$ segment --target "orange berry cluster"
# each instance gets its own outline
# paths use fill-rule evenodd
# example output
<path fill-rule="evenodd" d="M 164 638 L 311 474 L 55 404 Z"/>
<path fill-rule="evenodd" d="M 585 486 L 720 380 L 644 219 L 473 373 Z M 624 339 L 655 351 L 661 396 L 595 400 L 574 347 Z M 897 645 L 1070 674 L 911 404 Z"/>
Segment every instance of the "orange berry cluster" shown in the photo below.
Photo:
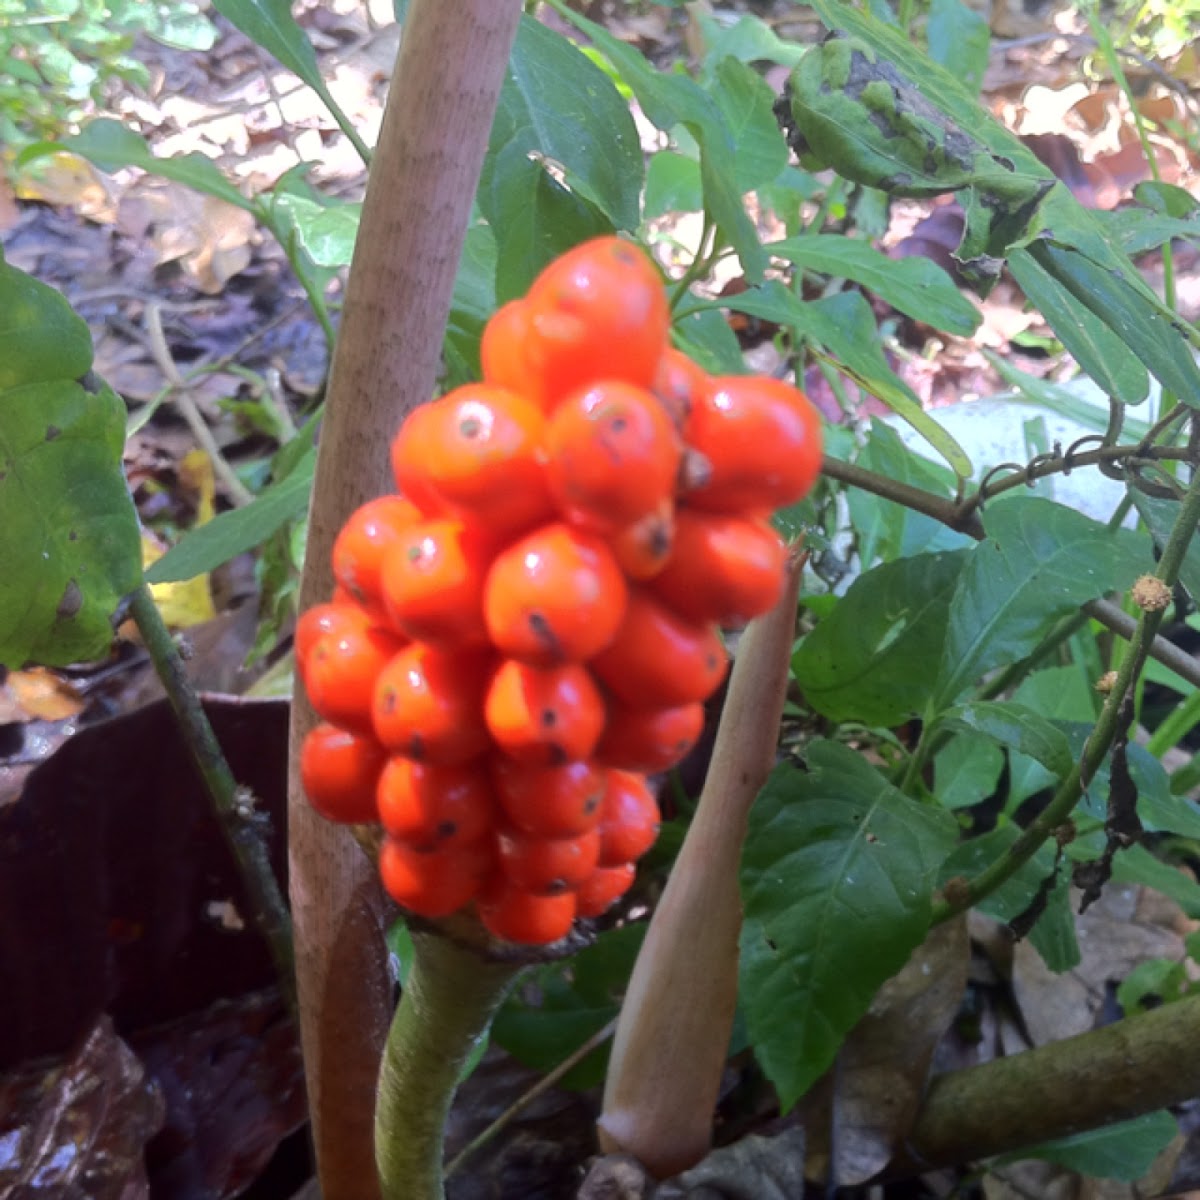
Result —
<path fill-rule="evenodd" d="M 296 632 L 297 662 L 311 702 L 322 721 L 302 747 L 301 775 L 312 806 L 332 820 L 381 823 L 386 834 L 379 861 L 383 884 L 401 906 L 428 918 L 448 915 L 472 904 L 492 935 L 522 944 L 544 944 L 565 937 L 577 917 L 597 917 L 630 887 L 636 861 L 654 843 L 660 814 L 644 776 L 677 764 L 702 732 L 704 703 L 725 677 L 727 659 L 718 626 L 741 624 L 772 607 L 782 586 L 785 551 L 768 515 L 809 491 L 820 465 L 819 417 L 795 388 L 765 377 L 712 377 L 668 344 L 670 315 L 659 273 L 640 249 L 612 236 L 582 244 L 547 267 L 524 298 L 503 306 L 487 325 L 482 344 L 483 381 L 458 388 L 410 414 L 390 451 L 399 493 L 370 501 L 350 517 L 334 544 L 335 599 L 303 614 Z"/>

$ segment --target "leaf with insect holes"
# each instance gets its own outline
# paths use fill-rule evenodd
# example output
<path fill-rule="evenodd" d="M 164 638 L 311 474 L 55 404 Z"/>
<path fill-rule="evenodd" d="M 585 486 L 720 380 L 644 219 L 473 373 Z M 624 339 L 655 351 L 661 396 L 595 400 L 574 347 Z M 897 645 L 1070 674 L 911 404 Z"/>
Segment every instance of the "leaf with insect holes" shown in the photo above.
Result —
<path fill-rule="evenodd" d="M 866 1012 L 878 988 L 901 967 L 929 930 L 932 887 L 938 866 L 955 843 L 957 824 L 949 812 L 913 801 L 888 783 L 861 755 L 833 742 L 814 742 L 806 750 L 807 773 L 786 764 L 776 768 L 752 809 L 741 874 L 745 919 L 741 942 L 741 985 L 748 1031 L 757 1058 L 776 1088 L 786 1111 L 830 1065 L 847 1033 Z"/>

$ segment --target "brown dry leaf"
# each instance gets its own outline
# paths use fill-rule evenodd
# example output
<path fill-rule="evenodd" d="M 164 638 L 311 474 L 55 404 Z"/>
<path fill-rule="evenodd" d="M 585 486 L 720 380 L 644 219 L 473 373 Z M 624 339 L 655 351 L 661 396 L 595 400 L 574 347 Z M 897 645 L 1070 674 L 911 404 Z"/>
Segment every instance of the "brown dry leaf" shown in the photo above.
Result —
<path fill-rule="evenodd" d="M 16 224 L 20 215 L 20 210 L 16 202 L 16 198 L 6 179 L 0 176 L 0 232 L 10 231 Z"/>
<path fill-rule="evenodd" d="M 1025 940 L 1014 947 L 1012 985 L 1028 1034 L 1036 1046 L 1088 1031 L 1095 1026 L 1111 985 L 1121 982 L 1137 964 L 1152 958 L 1184 959 L 1183 937 L 1161 923 L 1164 906 L 1174 907 L 1164 899 L 1148 921 L 1139 909 L 1143 891 L 1139 886 L 1108 884 L 1099 900 L 1076 920 L 1081 959 L 1079 966 L 1058 976 L 1050 971 L 1034 948 Z"/>
<path fill-rule="evenodd" d="M 129 1046 L 115 1034 L 108 1016 L 100 1018 L 65 1062 L 36 1066 L 0 1079 L 0 1143 L 5 1149 L 0 1161 L 0 1194 L 10 1197 L 25 1196 L 89 1197 L 93 1200 L 140 1200 L 150 1194 L 144 1157 L 146 1143 L 163 1124 L 164 1099 Z"/>
<path fill-rule="evenodd" d="M 256 232 L 252 214 L 216 198 L 202 195 L 174 183 L 165 183 L 144 194 L 154 216 L 153 238 L 158 261 L 162 263 L 178 261 L 197 289 L 209 295 L 221 292 L 229 279 L 249 265 L 251 254 L 249 242 Z"/>
<path fill-rule="evenodd" d="M 78 715 L 86 703 L 70 681 L 45 668 L 35 667 L 27 670 L 10 672 L 0 690 L 0 722 L 22 722 L 32 720 L 61 721 Z"/>
<path fill-rule="evenodd" d="M 81 157 L 64 151 L 32 161 L 21 169 L 14 180 L 17 199 L 38 201 L 55 206 L 71 208 L 87 219 L 100 224 L 112 224 L 116 219 L 116 203 L 109 184 L 93 166 Z"/>
<path fill-rule="evenodd" d="M 830 1158 L 830 1146 L 819 1144 L 830 1129 L 836 1131 L 832 1151 L 832 1182 L 838 1186 L 851 1186 L 873 1177 L 893 1158 L 914 1120 L 925 1088 L 934 1053 L 959 1008 L 967 981 L 970 952 L 966 918 L 962 917 L 934 928 L 899 973 L 883 985 L 866 1015 L 853 1030 L 840 1052 L 831 1096 L 834 1112 L 807 1122 L 810 1133 L 810 1175 L 819 1157 Z"/>

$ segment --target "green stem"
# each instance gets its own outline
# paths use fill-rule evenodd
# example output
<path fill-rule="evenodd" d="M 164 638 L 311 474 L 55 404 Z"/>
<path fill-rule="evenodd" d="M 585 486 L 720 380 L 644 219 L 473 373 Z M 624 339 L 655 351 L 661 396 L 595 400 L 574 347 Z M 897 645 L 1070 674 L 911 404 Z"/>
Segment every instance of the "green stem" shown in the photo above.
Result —
<path fill-rule="evenodd" d="M 1146 750 L 1156 757 L 1161 757 L 1164 753 L 1175 745 L 1200 722 L 1200 692 L 1194 692 L 1181 703 L 1177 705 L 1155 730 L 1146 743 Z"/>
<path fill-rule="evenodd" d="M 1063 781 L 1042 813 L 1025 829 L 1004 855 L 990 864 L 980 874 L 934 906 L 933 922 L 941 922 L 968 908 L 997 889 L 1028 861 L 1067 819 L 1106 756 L 1118 731 L 1122 703 L 1146 661 L 1164 610 L 1142 612 L 1126 655 L 1084 750 L 1083 756 Z M 1200 472 L 1195 473 L 1157 568 L 1155 575 L 1169 587 L 1175 586 L 1179 571 L 1200 519 Z"/>
<path fill-rule="evenodd" d="M 445 1123 L 466 1062 L 522 968 L 518 964 L 489 962 L 438 933 L 413 931 L 414 960 L 388 1035 L 380 1071 L 375 1120 L 376 1160 L 383 1200 L 443 1200 L 443 1140 Z"/>
<path fill-rule="evenodd" d="M 253 923 L 269 947 L 279 978 L 280 988 L 293 1015 L 296 1009 L 294 965 L 289 914 L 258 829 L 251 795 L 237 784 L 198 696 L 187 675 L 182 659 L 147 584 L 142 583 L 132 595 L 130 612 L 173 709 L 185 743 L 202 778 L 227 843 L 239 867 Z"/>

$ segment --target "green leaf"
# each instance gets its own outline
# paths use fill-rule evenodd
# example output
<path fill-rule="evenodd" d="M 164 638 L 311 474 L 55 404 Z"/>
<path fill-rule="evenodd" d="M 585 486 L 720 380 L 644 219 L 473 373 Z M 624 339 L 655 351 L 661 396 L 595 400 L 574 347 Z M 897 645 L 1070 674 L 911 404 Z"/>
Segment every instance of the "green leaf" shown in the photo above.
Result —
<path fill-rule="evenodd" d="M 308 452 L 285 478 L 263 490 L 252 502 L 243 507 L 219 514 L 207 523 L 187 532 L 173 547 L 146 571 L 147 582 L 156 583 L 189 579 L 210 571 L 240 554 L 254 549 L 289 521 L 303 515 L 308 504 L 315 464 L 315 450 Z"/>
<path fill-rule="evenodd" d="M 1067 738 L 1058 727 L 1039 712 L 1013 701 L 975 701 L 950 708 L 942 714 L 938 724 L 983 734 L 1009 749 L 1031 757 L 1057 778 L 1065 777 L 1074 766 L 1074 756 Z"/>
<path fill-rule="evenodd" d="M 1122 340 L 1168 391 L 1195 407 L 1200 407 L 1200 374 L 1181 317 L 1163 315 L 1160 303 L 1126 260 L 1115 267 L 1097 261 L 1076 248 L 1041 238 L 1029 245 L 1029 252 L 1040 266 L 1101 320 Z"/>
<path fill-rule="evenodd" d="M 709 92 L 724 117 L 734 145 L 734 175 L 739 192 L 745 193 L 778 177 L 788 163 L 788 150 L 784 137 L 774 113 L 775 93 L 759 74 L 735 58 L 727 57 L 718 62 Z"/>
<path fill-rule="evenodd" d="M 689 314 L 675 323 L 674 334 L 679 347 L 708 371 L 715 374 L 742 374 L 746 372 L 746 365 L 736 336 L 721 313 L 714 309 L 706 309 Z"/>
<path fill-rule="evenodd" d="M 1195 220 L 1200 217 L 1200 201 L 1185 189 L 1178 186 L 1155 180 L 1146 180 L 1136 185 L 1133 190 L 1133 196 L 1137 203 L 1145 206 L 1156 213 L 1181 220 Z M 1196 223 L 1194 231 L 1200 236 L 1200 223 Z"/>
<path fill-rule="evenodd" d="M 728 56 L 745 63 L 765 61 L 789 67 L 794 66 L 803 55 L 805 47 L 782 39 L 760 18 L 750 15 L 744 15 L 730 25 L 698 11 L 694 15 L 698 21 L 705 48 L 706 66 L 713 61 L 719 62 Z"/>
<path fill-rule="evenodd" d="M 1074 968 L 1081 959 L 1070 902 L 1069 865 L 1063 864 L 1053 888 L 1046 897 L 1045 908 L 1029 932 L 1029 939 L 1050 970 L 1060 973 Z M 1026 913 L 1055 869 L 1055 849 L 1049 844 L 1045 844 L 999 887 L 981 900 L 976 907 L 987 916 L 1007 923 Z M 1020 835 L 1019 828 L 1008 822 L 960 845 L 943 863 L 939 876 L 940 887 L 953 877 L 974 878 L 1008 851 Z"/>
<path fill-rule="evenodd" d="M 1027 675 L 1017 687 L 1013 699 L 1063 728 L 1064 723 L 1087 723 L 1089 730 L 1097 714 L 1094 691 L 1083 671 L 1077 665 L 1047 668 Z M 1006 806 L 1009 812 L 1030 796 L 1052 785 L 1057 777 L 1034 759 L 1015 752 L 1009 754 L 1009 793 Z M 1064 729 L 1064 733 L 1070 740 L 1070 733 Z M 1073 754 L 1076 748 L 1072 743 Z"/>
<path fill-rule="evenodd" d="M 1148 496 L 1138 488 L 1130 487 L 1129 494 L 1136 509 L 1148 528 L 1159 550 L 1165 546 L 1177 522 L 1181 504 L 1179 500 Z M 1200 538 L 1193 536 L 1181 565 L 1179 579 L 1195 602 L 1200 601 Z"/>
<path fill-rule="evenodd" d="M 493 1022 L 492 1035 L 496 1042 L 525 1065 L 544 1072 L 557 1066 L 618 1014 L 619 1001 L 645 935 L 646 925 L 641 923 L 604 931 L 593 945 L 580 952 L 569 963 L 550 966 L 537 973 L 534 1002 L 525 999 L 525 990 L 519 987 L 504 1003 Z M 602 1082 L 610 1048 L 606 1045 L 598 1048 L 563 1077 L 561 1084 L 569 1089 L 586 1089 Z"/>
<path fill-rule="evenodd" d="M 934 518 L 856 488 L 849 488 L 846 496 L 861 562 L 868 567 L 878 559 L 902 558 L 925 552 L 954 549 L 973 544 L 973 538 L 955 531 Z M 856 460 L 857 465 L 890 479 L 948 498 L 953 495 L 954 477 L 952 473 L 910 450 L 891 426 L 873 416 L 866 441 Z"/>
<path fill-rule="evenodd" d="M 981 321 L 981 313 L 958 289 L 945 271 L 928 259 L 917 257 L 893 259 L 862 240 L 833 234 L 806 235 L 766 244 L 767 252 L 804 268 L 836 278 L 850 279 L 866 287 L 900 311 L 916 319 L 960 336 L 971 336 Z"/>
<path fill-rule="evenodd" d="M 1169 1112 L 1163 1110 L 1086 1132 L 1043 1143 L 997 1160 L 1003 1162 L 1037 1159 L 1050 1162 L 1089 1177 L 1118 1179 L 1133 1182 L 1148 1172 L 1156 1159 L 1178 1134 L 1178 1123 Z"/>
<path fill-rule="evenodd" d="M 1011 497 L 992 504 L 983 516 L 988 537 L 972 550 L 949 608 L 947 634 L 934 693 L 938 708 L 950 704 L 987 671 L 1028 654 L 1054 621 L 1109 590 L 1125 590 L 1142 565 L 1126 538 L 1064 506 L 1036 497 Z"/>
<path fill-rule="evenodd" d="M 213 7 L 243 33 L 324 98 L 328 95 L 313 46 L 292 14 L 291 0 L 213 0 Z"/>
<path fill-rule="evenodd" d="M 1147 371 L 1129 347 L 1104 321 L 1076 299 L 1074 295 L 1045 270 L 1028 251 L 1018 250 L 1009 257 L 1009 267 L 1017 283 L 1030 301 L 1043 315 L 1070 354 L 1106 393 L 1125 403 L 1138 404 L 1147 397 L 1149 385 Z"/>
<path fill-rule="evenodd" d="M 875 726 L 892 727 L 922 712 L 929 698 L 935 665 L 941 657 L 950 603 L 970 551 L 919 555 L 882 564 L 856 579 L 831 613 L 803 640 L 792 661 L 793 672 L 808 702 L 818 712 L 835 721 L 852 720 Z"/>
<path fill-rule="evenodd" d="M 197 52 L 203 52 L 211 49 L 215 43 L 217 34 L 215 26 L 199 10 L 196 5 L 189 3 L 177 3 L 169 8 L 160 8 L 161 18 L 147 34 L 154 40 L 176 49 Z"/>
<path fill-rule="evenodd" d="M 324 204 L 292 192 L 277 196 L 276 206 L 288 213 L 291 218 L 301 245 L 317 266 L 335 269 L 350 265 L 362 211 L 362 204 L 343 202 Z"/>
<path fill-rule="evenodd" d="M 647 221 L 671 212 L 697 212 L 704 208 L 699 166 L 696 160 L 675 152 L 665 150 L 653 154 L 647 168 L 643 215 Z"/>
<path fill-rule="evenodd" d="M 1116 883 L 1137 883 L 1153 888 L 1175 901 L 1192 921 L 1200 918 L 1200 886 L 1192 876 L 1157 858 L 1142 845 L 1133 845 L 1117 854 L 1113 861 L 1112 879 Z M 1098 830 L 1095 836 L 1071 847 L 1073 857 L 1085 860 L 1097 858 L 1104 847 L 1104 833 Z"/>
<path fill-rule="evenodd" d="M 91 338 L 86 322 L 76 314 L 62 294 L 0 259 L 0 393 L 21 386 L 50 381 L 81 379 L 90 369 L 93 359 Z"/>
<path fill-rule="evenodd" d="M 1189 981 L 1183 960 L 1159 958 L 1139 963 L 1119 985 L 1116 994 L 1117 1001 L 1126 1016 L 1178 1000 L 1187 994 Z"/>
<path fill-rule="evenodd" d="M 530 160 L 518 144 L 510 142 L 499 155 L 491 175 L 490 220 L 498 246 L 495 283 L 498 302 L 503 302 L 524 295 L 542 269 L 567 249 L 592 237 L 612 232 L 612 227 L 600 212 L 556 181 L 541 165 Z"/>
<path fill-rule="evenodd" d="M 969 479 L 974 471 L 969 458 L 955 440 L 924 409 L 915 393 L 893 373 L 884 358 L 874 316 L 866 299 L 858 292 L 845 292 L 810 303 L 802 302 L 777 280 L 769 280 L 762 285 L 713 303 L 794 328 L 798 335 L 829 351 L 844 371 L 870 393 L 880 399 L 923 436 L 957 474 Z"/>
<path fill-rule="evenodd" d="M 637 98 L 647 119 L 664 132 L 682 124 L 696 141 L 699 148 L 701 178 L 705 207 L 722 234 L 738 255 L 747 276 L 754 283 L 762 277 L 767 261 L 754 224 L 747 214 L 735 176 L 736 146 L 720 108 L 698 84 L 684 76 L 659 72 L 637 50 L 611 35 L 601 26 L 566 8 L 560 14 L 588 36 L 594 46 L 608 58 Z"/>
<path fill-rule="evenodd" d="M 752 810 L 741 875 L 745 912 L 740 975 L 748 1032 L 759 1062 L 776 1087 L 785 1112 L 831 1064 L 844 1037 L 867 1010 L 878 988 L 904 964 L 928 931 L 931 908 L 930 889 L 938 866 L 954 843 L 955 822 L 948 812 L 916 803 L 886 782 L 862 757 L 840 745 L 819 741 L 807 747 L 807 774 L 785 764 L 775 770 Z"/>
<path fill-rule="evenodd" d="M 934 793 L 942 806 L 951 810 L 973 807 L 991 796 L 996 789 L 1004 763 L 1004 755 L 998 746 L 989 738 L 968 733 L 959 733 L 934 757 Z"/>
<path fill-rule="evenodd" d="M 59 143 L 37 143 L 27 148 L 17 159 L 22 164 L 41 156 L 67 150 L 80 155 L 102 170 L 111 172 L 127 167 L 139 168 L 252 212 L 256 211 L 255 205 L 233 186 L 214 162 L 199 152 L 178 156 L 159 157 L 154 155 L 145 140 L 118 121 L 108 118 L 97 118 L 85 125 L 79 134 L 63 138 Z"/>
<path fill-rule="evenodd" d="M 136 587 L 140 576 L 140 545 L 138 523 L 122 472 L 125 408 L 119 397 L 103 384 L 75 381 L 91 367 L 92 347 L 86 324 L 73 314 L 63 295 L 4 262 L 0 264 L 0 492 L 0 666 L 19 667 L 31 661 L 46 665 L 62 665 L 108 654 L 113 634 L 111 618 L 120 601 Z"/>
<path fill-rule="evenodd" d="M 955 76 L 972 94 L 979 95 L 988 63 L 990 46 L 990 29 L 986 20 L 960 0 L 931 0 L 927 24 L 927 44 L 930 58 Z"/>
<path fill-rule="evenodd" d="M 534 157 L 562 169 L 567 186 L 598 208 L 615 228 L 629 230 L 637 227 L 643 174 L 643 158 L 637 131 L 629 110 L 610 78 L 564 37 L 528 16 L 522 18 L 494 120 L 480 190 L 480 203 L 490 223 L 500 225 L 496 204 L 507 188 L 497 188 L 491 177 L 503 158 L 511 171 L 514 157 Z M 498 227 L 498 240 L 503 247 L 505 233 Z"/>

